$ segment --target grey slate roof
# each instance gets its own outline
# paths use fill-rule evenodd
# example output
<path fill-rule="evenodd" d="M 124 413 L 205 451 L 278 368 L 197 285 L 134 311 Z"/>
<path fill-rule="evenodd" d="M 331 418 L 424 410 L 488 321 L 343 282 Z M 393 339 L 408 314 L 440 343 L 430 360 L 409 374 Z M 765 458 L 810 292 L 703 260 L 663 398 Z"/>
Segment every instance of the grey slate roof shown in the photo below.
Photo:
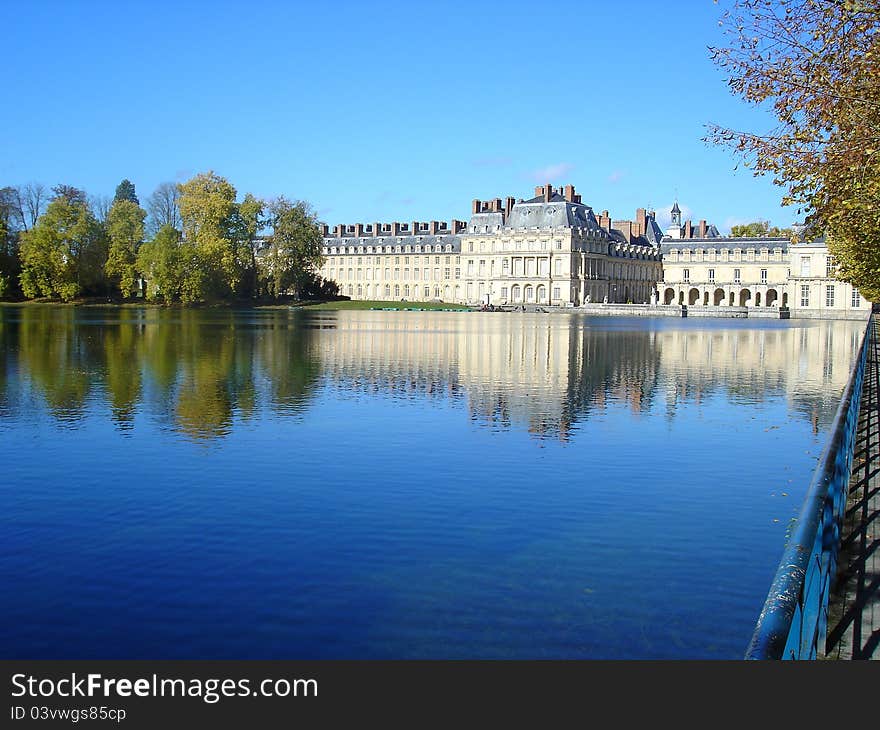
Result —
<path fill-rule="evenodd" d="M 781 249 L 786 252 L 790 243 L 789 239 L 784 237 L 763 237 L 755 238 L 722 236 L 710 237 L 703 238 L 681 239 L 664 238 L 661 243 L 661 250 L 665 253 L 671 250 L 690 249 L 744 249 L 751 248 L 760 249 L 764 248 L 771 249 Z"/>

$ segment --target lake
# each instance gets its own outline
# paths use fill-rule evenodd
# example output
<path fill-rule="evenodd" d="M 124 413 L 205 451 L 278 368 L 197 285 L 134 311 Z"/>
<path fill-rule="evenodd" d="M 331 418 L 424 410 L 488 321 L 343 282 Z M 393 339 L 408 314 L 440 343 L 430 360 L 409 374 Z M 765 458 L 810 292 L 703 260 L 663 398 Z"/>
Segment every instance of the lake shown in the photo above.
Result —
<path fill-rule="evenodd" d="M 0 645 L 3 658 L 289 659 L 354 658 L 742 658 L 824 443 L 864 330 L 863 322 L 592 318 L 577 314 L 187 309 L 37 306 L 0 306 L 0 580 Z"/>

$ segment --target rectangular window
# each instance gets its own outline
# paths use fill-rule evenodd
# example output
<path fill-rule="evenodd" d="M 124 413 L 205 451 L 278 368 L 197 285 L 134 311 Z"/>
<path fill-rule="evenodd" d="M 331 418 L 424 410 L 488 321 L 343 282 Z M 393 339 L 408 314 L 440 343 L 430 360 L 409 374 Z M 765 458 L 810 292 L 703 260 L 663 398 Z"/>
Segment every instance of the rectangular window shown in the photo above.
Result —
<path fill-rule="evenodd" d="M 835 303 L 835 289 L 834 285 L 826 285 L 826 307 L 834 307 Z"/>
<path fill-rule="evenodd" d="M 444 270 L 444 278 L 448 280 L 449 278 L 450 280 L 450 267 L 445 267 Z"/>
<path fill-rule="evenodd" d="M 461 277 L 461 268 L 459 267 L 455 267 L 455 279 L 460 279 Z"/>
<path fill-rule="evenodd" d="M 555 259 L 554 264 L 554 274 L 558 276 L 562 273 L 562 259 Z"/>
<path fill-rule="evenodd" d="M 560 287 L 554 287 L 553 290 L 553 299 L 558 301 L 561 297 L 561 292 Z"/>
<path fill-rule="evenodd" d="M 735 268 L 734 271 L 734 283 L 740 283 L 741 281 L 741 271 L 739 268 Z"/>
<path fill-rule="evenodd" d="M 760 273 L 761 277 L 761 283 L 766 284 L 768 280 L 768 271 L 766 268 L 762 268 Z"/>
<path fill-rule="evenodd" d="M 685 282 L 689 282 L 690 280 L 690 273 L 689 269 L 685 268 L 684 270 L 683 268 L 683 281 Z"/>
<path fill-rule="evenodd" d="M 826 256 L 826 277 L 832 277 L 834 273 L 834 260 L 833 256 L 828 255 L 830 256 Z"/>
<path fill-rule="evenodd" d="M 715 279 L 715 271 L 713 268 L 709 268 L 711 269 L 708 269 L 708 280 L 710 283 L 714 283 Z"/>
<path fill-rule="evenodd" d="M 474 261 L 472 260 L 468 260 L 467 265 L 467 272 L 468 276 L 473 276 L 474 274 Z"/>
<path fill-rule="evenodd" d="M 500 293 L 501 298 L 506 300 L 508 296 L 508 291 L 507 287 L 501 287 L 501 295 Z"/>
<path fill-rule="evenodd" d="M 853 288 L 852 293 L 851 305 L 854 309 L 860 307 L 860 296 L 859 292 L 857 288 Z"/>
<path fill-rule="evenodd" d="M 809 285 L 801 285 L 801 307 L 809 307 Z"/>
<path fill-rule="evenodd" d="M 806 256 L 802 256 L 800 260 L 800 276 L 804 277 L 808 277 L 810 274 L 810 257 Z"/>

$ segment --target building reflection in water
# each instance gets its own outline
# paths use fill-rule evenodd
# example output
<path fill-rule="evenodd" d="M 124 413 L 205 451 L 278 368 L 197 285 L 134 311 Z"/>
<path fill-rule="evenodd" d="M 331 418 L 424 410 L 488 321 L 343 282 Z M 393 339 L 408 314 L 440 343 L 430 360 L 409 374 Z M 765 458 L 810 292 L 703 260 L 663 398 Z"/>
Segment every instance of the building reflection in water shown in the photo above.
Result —
<path fill-rule="evenodd" d="M 86 308 L 27 306 L 0 308 L 0 423 L 44 409 L 59 426 L 75 427 L 85 418 L 106 413 L 122 434 L 136 429 L 138 414 L 148 415 L 162 427 L 196 440 L 211 440 L 228 434 L 237 424 L 266 416 L 305 418 L 320 398 L 359 396 L 397 398 L 429 405 L 432 400 L 447 400 L 465 406 L 472 421 L 492 429 L 526 429 L 537 438 L 572 439 L 578 424 L 614 406 L 638 414 L 655 409 L 674 419 L 680 405 L 720 397 L 732 404 L 759 403 L 769 398 L 786 398 L 791 412 L 811 422 L 815 433 L 830 424 L 864 330 L 860 322 L 805 321 L 777 322 L 591 319 L 576 314 L 357 312 L 270 310 L 169 310 L 158 308 Z"/>

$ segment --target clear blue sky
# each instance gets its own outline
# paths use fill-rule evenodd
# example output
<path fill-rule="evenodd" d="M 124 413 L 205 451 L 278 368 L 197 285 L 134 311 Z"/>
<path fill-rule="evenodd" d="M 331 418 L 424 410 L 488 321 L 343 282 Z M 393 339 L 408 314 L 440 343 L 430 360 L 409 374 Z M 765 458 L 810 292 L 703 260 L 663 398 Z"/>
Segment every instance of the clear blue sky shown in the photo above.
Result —
<path fill-rule="evenodd" d="M 763 219 L 785 226 L 797 218 L 795 210 L 780 209 L 781 189 L 739 168 L 731 152 L 702 143 L 707 121 L 752 129 L 769 127 L 768 118 L 729 94 L 721 71 L 710 63 L 706 46 L 720 41 L 720 7 L 709 0 L 558 3 L 524 2 L 208 2 L 4 2 L 4 83 L 0 185 L 63 182 L 109 197 L 122 177 L 132 179 L 142 200 L 163 180 L 181 181 L 209 168 L 229 179 L 240 193 L 307 199 L 327 223 L 468 218 L 472 198 L 529 197 L 537 183 L 575 184 L 585 202 L 616 217 L 632 217 L 637 206 L 653 206 L 663 218 L 676 195 L 687 215 L 710 220 L 724 230 L 732 223 Z"/>

